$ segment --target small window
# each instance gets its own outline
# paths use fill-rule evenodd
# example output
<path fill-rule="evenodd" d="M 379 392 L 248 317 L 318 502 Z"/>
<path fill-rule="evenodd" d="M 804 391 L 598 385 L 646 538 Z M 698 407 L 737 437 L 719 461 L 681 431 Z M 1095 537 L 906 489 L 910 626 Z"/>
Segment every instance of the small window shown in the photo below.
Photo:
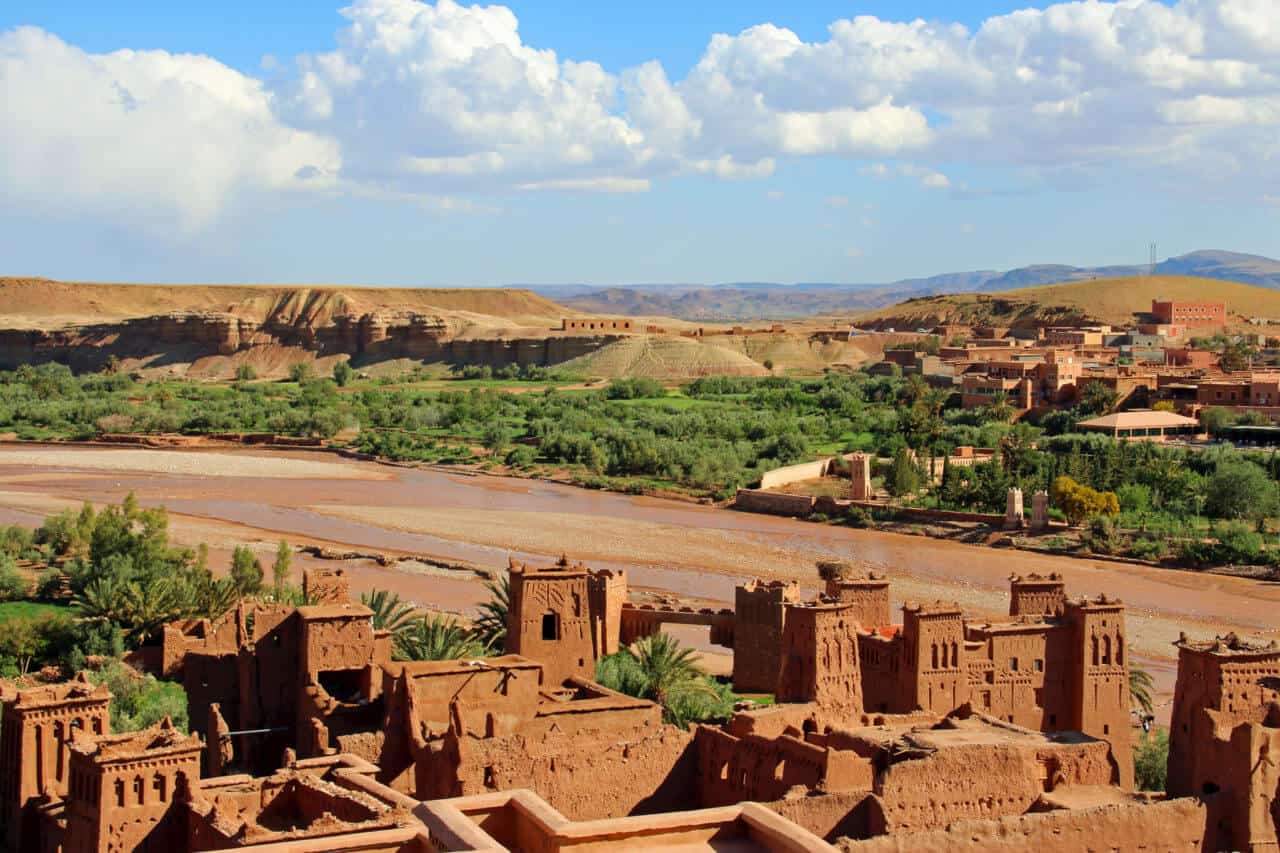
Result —
<path fill-rule="evenodd" d="M 1036 672 L 1043 672 L 1044 668 L 1044 664 L 1043 659 L 1035 659 L 1034 664 L 1034 668 Z"/>
<path fill-rule="evenodd" d="M 1018 671 L 1019 667 L 1019 663 L 1018 658 L 1014 657 L 1010 659 L 1010 671 Z"/>
<path fill-rule="evenodd" d="M 553 613 L 543 614 L 542 621 L 542 640 L 551 641 L 559 639 L 558 624 L 558 616 Z"/>

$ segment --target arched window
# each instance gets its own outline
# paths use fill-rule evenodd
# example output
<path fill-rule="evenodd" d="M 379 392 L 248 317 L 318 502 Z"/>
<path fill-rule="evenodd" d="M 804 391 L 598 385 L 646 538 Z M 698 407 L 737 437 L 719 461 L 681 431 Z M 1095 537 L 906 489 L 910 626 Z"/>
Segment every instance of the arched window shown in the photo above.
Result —
<path fill-rule="evenodd" d="M 1115 660 L 1117 665 L 1124 665 L 1124 646 L 1123 637 L 1117 633 L 1115 652 Z"/>
<path fill-rule="evenodd" d="M 145 784 L 143 778 L 139 775 L 134 777 L 133 784 L 133 789 L 136 796 L 136 801 L 138 805 L 145 805 Z"/>
<path fill-rule="evenodd" d="M 1111 657 L 1112 645 L 1110 636 L 1108 635 L 1103 637 L 1103 644 L 1102 665 L 1108 665 L 1111 663 Z"/>
<path fill-rule="evenodd" d="M 123 807 L 125 804 L 125 783 L 123 779 L 117 778 L 114 783 L 117 807 Z"/>
<path fill-rule="evenodd" d="M 954 640 L 951 645 L 951 659 L 950 664 L 953 668 L 959 666 L 958 659 L 958 645 Z"/>
<path fill-rule="evenodd" d="M 152 782 L 153 786 L 157 793 L 159 802 L 166 802 L 168 790 L 167 792 L 168 781 L 166 776 L 162 773 L 157 771 Z"/>
<path fill-rule="evenodd" d="M 939 665 L 938 652 L 938 645 L 935 643 L 931 645 L 932 656 L 931 659 L 933 669 L 937 669 Z"/>
<path fill-rule="evenodd" d="M 1099 644 L 1097 636 L 1093 636 L 1091 639 L 1092 659 L 1092 664 L 1096 666 L 1099 662 Z"/>

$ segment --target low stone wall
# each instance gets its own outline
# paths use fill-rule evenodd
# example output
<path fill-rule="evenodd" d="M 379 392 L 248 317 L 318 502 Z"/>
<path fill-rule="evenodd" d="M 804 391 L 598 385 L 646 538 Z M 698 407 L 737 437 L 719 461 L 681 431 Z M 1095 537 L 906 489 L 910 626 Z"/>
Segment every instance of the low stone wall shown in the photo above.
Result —
<path fill-rule="evenodd" d="M 1137 802 L 1080 809 L 1032 813 L 995 820 L 964 820 L 955 822 L 945 829 L 882 836 L 860 841 L 841 839 L 837 846 L 847 853 L 932 853 L 943 850 L 959 853 L 1040 853 L 1051 850 L 1055 853 L 1089 853 L 1100 850 L 1128 853 L 1143 851 L 1201 851 L 1206 829 L 1206 808 L 1199 798 L 1183 798 L 1155 803 Z"/>
<path fill-rule="evenodd" d="M 867 509 L 892 509 L 899 519 L 923 521 L 947 521 L 965 523 L 979 523 L 998 527 L 1003 526 L 1005 517 L 1003 514 L 989 513 L 978 513 L 911 507 L 890 506 L 882 503 L 863 501 L 842 502 L 845 506 L 854 505 Z"/>
<path fill-rule="evenodd" d="M 815 498 L 811 496 L 793 495 L 759 490 L 739 489 L 735 495 L 734 507 L 745 511 L 788 516 L 807 516 L 814 511 Z"/>

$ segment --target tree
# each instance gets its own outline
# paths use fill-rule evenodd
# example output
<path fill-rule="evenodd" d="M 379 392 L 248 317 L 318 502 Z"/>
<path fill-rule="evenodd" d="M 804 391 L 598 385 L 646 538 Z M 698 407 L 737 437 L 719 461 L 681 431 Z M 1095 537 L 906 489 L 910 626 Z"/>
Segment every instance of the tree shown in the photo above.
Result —
<path fill-rule="evenodd" d="M 237 590 L 243 595 L 252 595 L 261 591 L 264 573 L 261 563 L 247 546 L 236 546 L 233 551 L 230 575 Z"/>
<path fill-rule="evenodd" d="M 698 708 L 714 701 L 718 695 L 704 671 L 696 662 L 696 653 L 693 649 L 681 646 L 677 640 L 664 633 L 657 633 L 641 639 L 631 647 L 601 659 L 596 668 L 597 681 L 610 689 L 656 702 L 664 708 L 664 719 L 682 726 L 690 721 L 689 716 L 698 714 Z"/>
<path fill-rule="evenodd" d="M 395 657 L 399 660 L 427 661 L 432 660 L 450 660 L 485 657 L 489 649 L 469 631 L 460 625 L 451 617 L 440 614 L 419 617 L 412 622 L 408 631 L 396 636 L 394 644 Z"/>
<path fill-rule="evenodd" d="M 416 608 L 409 604 L 402 602 L 398 594 L 385 590 L 374 590 L 367 593 L 361 593 L 361 603 L 373 611 L 372 623 L 375 630 L 388 630 L 395 637 L 405 633 L 412 629 Z"/>
<path fill-rule="evenodd" d="M 347 386 L 354 375 L 354 370 L 346 360 L 336 362 L 333 368 L 333 379 L 337 386 L 342 387 Z"/>
<path fill-rule="evenodd" d="M 1235 423 L 1235 415 L 1225 408 L 1212 407 L 1200 410 L 1199 417 L 1202 428 L 1210 435 L 1216 435 Z"/>
<path fill-rule="evenodd" d="M 291 549 L 287 541 L 282 539 L 278 544 L 276 556 L 272 566 L 273 584 L 277 599 L 281 596 L 290 579 L 291 567 Z"/>
<path fill-rule="evenodd" d="M 476 637 L 487 646 L 493 649 L 503 648 L 505 641 L 510 598 L 510 576 L 505 574 L 499 582 L 487 581 L 484 585 L 490 593 L 490 598 L 480 605 L 480 615 L 474 620 L 472 630 Z"/>
<path fill-rule="evenodd" d="M 300 384 L 306 381 L 309 377 L 311 373 L 311 365 L 307 362 L 303 361 L 292 364 L 289 369 L 289 377 L 291 381 Z"/>
<path fill-rule="evenodd" d="M 1241 460 L 1220 463 L 1206 483 L 1206 510 L 1210 515 L 1227 519 L 1260 519 L 1276 514 L 1278 502 L 1276 485 L 1261 467 L 1251 462 Z"/>
<path fill-rule="evenodd" d="M 29 584 L 17 570 L 13 557 L 4 552 L 0 557 L 0 600 L 13 600 L 21 598 L 28 594 Z"/>
<path fill-rule="evenodd" d="M 105 684 L 111 692 L 110 719 L 112 732 L 127 732 L 141 730 L 168 718 L 179 731 L 187 732 L 189 725 L 187 696 L 181 684 L 160 680 L 149 674 L 142 674 L 123 662 L 114 661 L 100 670 L 88 672 L 88 677 L 94 684 Z"/>
<path fill-rule="evenodd" d="M 27 618 L 12 618 L 0 621 L 0 656 L 11 661 L 16 670 L 15 674 L 25 676 L 31 669 L 34 662 L 42 658 L 48 647 L 48 633 L 39 620 Z"/>
<path fill-rule="evenodd" d="M 1254 359 L 1258 357 L 1258 352 L 1256 348 L 1242 341 L 1237 341 L 1226 344 L 1219 358 L 1219 368 L 1225 372 L 1233 372 L 1248 369 Z"/>
<path fill-rule="evenodd" d="M 1076 525 L 1089 516 L 1100 515 L 1117 515 L 1120 510 L 1118 498 L 1114 492 L 1101 492 L 1079 483 L 1070 477 L 1060 476 L 1053 481 L 1051 493 L 1053 504 L 1064 513 L 1071 524 Z"/>
<path fill-rule="evenodd" d="M 1129 669 L 1129 686 L 1132 704 L 1147 714 L 1152 714 L 1154 709 L 1153 694 L 1155 686 L 1153 678 L 1146 670 L 1131 665 Z"/>
<path fill-rule="evenodd" d="M 919 490 L 920 484 L 919 469 L 909 449 L 902 446 L 894 456 L 885 485 L 890 494 L 896 497 L 902 497 L 915 494 Z"/>
<path fill-rule="evenodd" d="M 772 372 L 774 368 L 774 362 L 770 359 L 765 359 L 762 364 L 766 370 Z"/>
<path fill-rule="evenodd" d="M 1087 382 L 1081 390 L 1077 407 L 1083 414 L 1098 415 L 1111 411 L 1118 401 L 1118 393 L 1097 380 Z"/>
<path fill-rule="evenodd" d="M 257 376 L 255 369 L 250 365 L 246 364 L 242 364 L 236 367 L 235 376 L 235 380 L 244 382 L 256 380 Z"/>

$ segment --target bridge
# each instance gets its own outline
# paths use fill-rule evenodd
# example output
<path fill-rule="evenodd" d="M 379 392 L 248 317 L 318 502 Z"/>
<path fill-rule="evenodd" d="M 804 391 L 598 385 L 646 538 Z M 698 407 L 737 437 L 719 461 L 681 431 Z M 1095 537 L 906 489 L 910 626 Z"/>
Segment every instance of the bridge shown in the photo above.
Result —
<path fill-rule="evenodd" d="M 626 647 L 640 638 L 659 633 L 663 624 L 706 625 L 710 627 L 710 642 L 730 649 L 734 648 L 736 617 L 733 609 L 695 609 L 691 607 L 665 608 L 652 605 L 636 605 L 628 603 L 623 606 L 620 625 L 620 644 Z"/>

